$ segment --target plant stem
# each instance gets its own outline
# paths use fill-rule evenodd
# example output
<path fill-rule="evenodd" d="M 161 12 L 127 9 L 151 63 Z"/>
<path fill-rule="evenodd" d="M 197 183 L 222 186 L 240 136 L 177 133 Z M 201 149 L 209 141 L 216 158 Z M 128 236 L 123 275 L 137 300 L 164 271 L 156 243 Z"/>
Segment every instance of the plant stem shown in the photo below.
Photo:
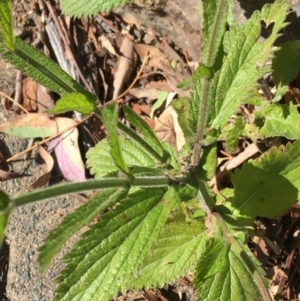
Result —
<path fill-rule="evenodd" d="M 167 186 L 170 182 L 169 178 L 165 176 L 158 176 L 156 177 L 144 177 L 136 178 L 131 182 L 124 178 L 106 178 L 94 180 L 90 180 L 82 182 L 68 183 L 51 187 L 46 188 L 31 192 L 18 196 L 12 199 L 13 202 L 16 207 L 28 204 L 34 202 L 56 197 L 66 194 L 80 192 L 97 189 L 132 186 L 149 187 Z"/>
<path fill-rule="evenodd" d="M 199 94 L 200 102 L 198 113 L 197 128 L 195 139 L 195 144 L 193 152 L 192 165 L 197 168 L 199 164 L 201 151 L 201 141 L 203 140 L 207 123 L 208 116 L 210 103 L 209 102 L 209 94 L 211 82 L 211 77 L 205 77 L 201 79 L 202 88 L 201 91 L 194 91 Z M 208 43 L 208 45 L 204 45 L 206 51 L 202 59 L 201 63 L 207 67 L 212 68 L 217 54 L 218 48 L 220 45 L 220 30 L 222 27 L 226 13 L 227 8 L 228 0 L 219 0 L 217 6 L 213 24 Z M 194 90 L 198 89 L 196 82 Z"/>
<path fill-rule="evenodd" d="M 200 99 L 200 103 L 198 117 L 197 126 L 197 130 L 195 138 L 195 143 L 193 153 L 192 164 L 194 167 L 198 167 L 200 159 L 201 147 L 201 141 L 203 140 L 207 121 L 209 104 L 209 99 L 208 97 L 210 84 L 210 80 L 209 78 L 205 78 L 203 79 L 202 80 L 202 89 Z M 198 88 L 196 84 L 194 90 Z"/>

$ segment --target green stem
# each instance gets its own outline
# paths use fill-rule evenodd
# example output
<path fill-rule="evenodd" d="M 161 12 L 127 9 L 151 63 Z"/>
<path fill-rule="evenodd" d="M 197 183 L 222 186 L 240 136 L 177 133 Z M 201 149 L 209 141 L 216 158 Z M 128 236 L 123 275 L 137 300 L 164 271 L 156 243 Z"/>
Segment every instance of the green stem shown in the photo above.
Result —
<path fill-rule="evenodd" d="M 198 167 L 200 159 L 201 148 L 201 144 L 200 144 L 204 137 L 205 130 L 207 122 L 208 115 L 209 101 L 208 94 L 209 96 L 210 79 L 208 78 L 203 78 L 202 81 L 202 89 L 200 99 L 200 103 L 198 117 L 197 126 L 197 130 L 195 138 L 196 144 L 195 142 L 193 153 L 192 164 L 194 167 Z M 194 89 L 196 89 L 196 84 Z"/>
<path fill-rule="evenodd" d="M 196 144 L 195 142 L 193 153 L 192 164 L 194 167 L 198 167 L 200 159 L 201 149 L 201 141 L 203 140 L 207 123 L 210 104 L 209 101 L 209 94 L 211 82 L 211 77 L 205 77 L 201 79 L 202 88 L 200 95 L 200 103 L 198 113 L 197 130 L 195 138 Z M 212 68 L 217 54 L 218 48 L 220 45 L 220 31 L 224 23 L 224 19 L 226 14 L 228 0 L 219 0 L 217 6 L 213 24 L 208 43 L 208 45 L 204 45 L 205 49 L 206 49 L 204 57 L 202 59 L 201 64 L 202 64 L 209 68 Z M 195 83 L 195 90 L 197 86 Z M 199 94 L 198 91 L 194 91 Z"/>
<path fill-rule="evenodd" d="M 107 178 L 94 180 L 90 180 L 82 182 L 68 183 L 56 186 L 49 187 L 24 194 L 16 197 L 12 200 L 15 206 L 20 206 L 28 204 L 34 202 L 47 199 L 57 197 L 66 194 L 80 192 L 97 189 L 132 186 L 149 187 L 165 186 L 170 184 L 170 178 L 163 176 L 159 176 L 157 177 L 144 177 L 136 178 L 131 182 L 126 179 L 116 178 Z"/>

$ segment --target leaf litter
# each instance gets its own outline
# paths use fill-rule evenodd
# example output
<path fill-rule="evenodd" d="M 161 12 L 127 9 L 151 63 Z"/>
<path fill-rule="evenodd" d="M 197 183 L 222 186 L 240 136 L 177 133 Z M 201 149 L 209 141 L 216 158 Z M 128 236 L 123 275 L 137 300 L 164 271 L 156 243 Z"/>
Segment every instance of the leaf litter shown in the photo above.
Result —
<path fill-rule="evenodd" d="M 161 139 L 175 145 L 178 151 L 185 145 L 185 138 L 177 120 L 177 115 L 171 107 L 163 103 L 156 108 L 155 103 L 161 93 L 167 92 L 176 93 L 176 97 L 189 96 L 190 91 L 178 88 L 179 83 L 189 78 L 196 67 L 197 62 L 187 61 L 183 55 L 179 56 L 164 39 L 158 40 L 156 36 L 150 42 L 136 43 L 137 38 L 128 29 L 132 25 L 125 22 L 117 16 L 101 16 L 101 22 L 96 18 L 82 24 L 77 20 L 75 26 L 79 37 L 89 37 L 91 41 L 81 44 L 78 40 L 74 41 L 76 48 L 70 51 L 63 46 L 62 56 L 69 58 L 69 63 L 75 57 L 74 53 L 78 50 L 84 52 L 84 60 L 80 61 L 79 66 L 70 68 L 69 73 L 74 75 L 73 69 L 87 70 L 85 87 L 93 89 L 103 104 L 112 99 L 118 98 L 128 87 L 135 77 L 142 61 L 146 60 L 142 73 L 137 79 L 136 84 L 127 92 L 131 96 L 121 97 L 120 102 L 130 105 L 155 131 Z M 259 219 L 256 231 L 263 231 L 258 240 L 253 239 L 249 244 L 253 246 L 254 253 L 262 261 L 276 259 L 271 268 L 266 268 L 269 275 L 273 282 L 274 290 L 282 293 L 285 283 L 285 275 L 291 267 L 288 263 L 296 248 L 298 233 L 292 228 L 297 225 L 298 209 L 292 209 L 285 216 L 275 219 Z M 72 117 L 65 118 L 66 123 L 62 122 L 61 128 L 57 126 L 62 117 L 51 119 L 36 103 L 42 99 L 41 95 L 43 92 L 45 97 L 49 97 L 49 93 L 26 77 L 23 81 L 22 96 L 24 108 L 31 113 L 21 115 L 4 123 L 0 124 L 0 131 L 10 135 L 16 134 L 28 138 L 45 138 L 51 136 L 71 124 L 77 125 L 77 121 Z M 65 178 L 71 181 L 85 180 L 85 170 L 78 143 L 78 130 L 75 128 L 51 141 L 47 148 L 52 149 L 55 145 L 56 161 L 68 168 L 61 170 Z M 240 133 L 235 148 L 228 151 L 228 146 L 221 141 L 218 142 L 218 152 L 220 161 L 224 161 L 224 154 L 228 154 L 231 159 L 220 165 L 214 180 L 215 187 L 230 185 L 228 181 L 227 172 L 236 168 L 249 160 L 258 156 L 262 149 L 254 143 L 249 143 L 243 137 L 243 132 Z M 297 81 L 293 85 L 289 85 L 290 94 L 282 92 L 286 103 L 300 102 L 294 95 L 300 86 Z M 51 159 L 45 154 L 45 149 L 38 146 L 47 166 L 46 172 L 42 177 L 48 178 L 53 166 Z M 85 126 L 92 135 L 103 136 L 104 128 L 97 129 L 97 133 L 87 122 Z M 149 291 L 143 295 L 148 300 L 164 300 L 163 297 L 153 297 Z M 270 139 L 261 143 L 264 149 L 269 147 L 277 142 Z M 114 36 L 118 34 L 122 36 L 121 46 L 117 46 Z M 65 28 L 61 25 L 65 34 L 67 38 L 70 27 Z M 42 184 L 32 183 L 33 187 L 46 184 L 47 180 L 42 180 Z M 283 249 L 290 254 L 286 259 L 283 254 Z M 294 246 L 289 248 L 291 234 Z M 118 300 L 130 300 L 123 296 L 119 296 Z M 239 112 L 244 119 L 248 118 L 243 112 Z M 263 110 L 256 119 L 263 118 Z M 279 126 L 287 120 L 279 119 Z M 288 80 L 283 84 L 288 87 Z M 100 25 L 104 26 L 99 33 Z M 256 124 L 249 122 L 255 128 Z M 70 153 L 75 155 L 68 158 Z M 151 44 L 157 42 L 156 47 Z M 281 226 L 284 219 L 284 227 Z M 294 139 L 288 136 L 286 138 Z M 285 265 L 282 264 L 285 259 Z"/>

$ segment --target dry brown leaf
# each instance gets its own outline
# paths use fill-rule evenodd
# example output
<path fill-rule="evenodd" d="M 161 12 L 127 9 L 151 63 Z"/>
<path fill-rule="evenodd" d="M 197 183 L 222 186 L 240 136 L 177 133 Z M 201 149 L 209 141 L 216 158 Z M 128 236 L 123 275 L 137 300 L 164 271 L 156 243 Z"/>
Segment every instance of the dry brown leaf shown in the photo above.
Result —
<path fill-rule="evenodd" d="M 261 152 L 256 143 L 253 143 L 248 146 L 239 154 L 237 156 L 230 160 L 226 166 L 226 170 L 231 170 L 235 168 L 241 164 L 246 161 L 254 155 L 260 152 Z"/>
<path fill-rule="evenodd" d="M 237 167 L 259 152 L 260 152 L 260 150 L 257 145 L 256 143 L 252 143 L 245 148 L 244 151 L 239 154 L 226 162 L 226 163 L 221 166 L 217 172 L 217 174 L 213 177 L 209 183 L 210 187 L 212 187 L 215 193 L 220 194 L 217 187 L 219 186 L 218 184 L 223 177 L 227 174 L 227 171 L 231 170 Z M 224 161 L 225 160 L 221 160 L 220 163 Z"/>
<path fill-rule="evenodd" d="M 179 77 L 177 77 L 170 75 L 167 73 L 163 73 L 173 91 L 177 93 L 179 96 L 184 97 L 190 97 L 191 91 L 190 89 L 186 90 L 179 88 L 178 87 L 179 83 L 183 81 L 183 80 L 187 78 Z"/>
<path fill-rule="evenodd" d="M 39 188 L 45 186 L 48 182 L 50 175 L 54 165 L 54 161 L 51 155 L 41 146 L 39 146 L 39 153 L 46 165 L 46 169 L 45 173 L 38 178 L 35 182 L 31 184 L 28 188 L 32 189 Z"/>
<path fill-rule="evenodd" d="M 150 81 L 149 84 L 150 86 L 155 88 L 159 90 L 167 91 L 168 92 L 172 92 L 173 90 L 170 85 L 168 81 L 164 80 L 162 81 Z"/>
<path fill-rule="evenodd" d="M 25 138 L 40 137 L 46 137 L 50 136 L 55 133 L 55 127 L 53 130 L 53 121 L 47 114 L 39 113 L 33 113 L 29 114 L 23 114 L 1 124 L 0 127 L 0 132 L 3 132 L 9 135 L 17 136 Z"/>
<path fill-rule="evenodd" d="M 150 116 L 151 110 L 150 106 L 149 105 L 145 105 L 133 104 L 133 107 L 132 108 L 135 113 L 139 115 L 141 115 L 143 113 L 149 116 Z"/>
<path fill-rule="evenodd" d="M 137 98 L 147 98 L 148 101 L 150 101 L 154 100 L 158 98 L 161 91 L 153 87 L 143 87 L 139 88 L 130 89 L 128 92 L 128 93 Z"/>
<path fill-rule="evenodd" d="M 134 50 L 134 44 L 128 37 L 124 37 L 120 49 L 121 56 L 119 56 L 119 59 L 117 71 L 116 71 L 113 85 L 114 89 L 113 95 L 113 99 L 117 99 L 118 96 L 122 93 L 122 89 L 124 85 L 129 79 L 132 73 L 135 63 L 136 60 Z"/>
<path fill-rule="evenodd" d="M 54 108 L 54 101 L 49 92 L 47 88 L 39 84 L 38 83 L 37 90 L 37 101 L 38 111 L 39 113 L 43 113 L 44 111 L 49 110 Z"/>
<path fill-rule="evenodd" d="M 13 178 L 20 175 L 19 173 L 13 172 L 8 172 L 1 169 L 0 170 L 0 180 L 5 180 Z"/>
<path fill-rule="evenodd" d="M 183 97 L 190 97 L 190 91 L 177 88 L 178 84 L 189 77 L 190 75 L 186 68 L 179 68 L 182 70 L 178 70 L 171 67 L 172 62 L 167 55 L 158 48 L 157 47 L 143 44 L 134 44 L 135 48 L 141 59 L 145 58 L 148 53 L 149 57 L 148 66 L 149 66 L 162 71 L 158 72 L 166 78 L 169 85 L 174 92 Z M 170 91 L 167 88 L 166 91 Z M 176 65 L 177 67 L 177 62 Z"/>
<path fill-rule="evenodd" d="M 175 146 L 177 151 L 180 151 L 185 144 L 185 138 L 182 130 L 178 122 L 178 117 L 176 112 L 170 105 L 157 119 L 155 123 L 155 127 L 154 130 L 160 138 L 164 141 L 166 141 Z"/>
<path fill-rule="evenodd" d="M 98 38 L 101 43 L 101 45 L 102 47 L 107 49 L 110 53 L 116 56 L 118 56 L 118 55 L 115 50 L 109 39 L 104 35 L 102 35 Z"/>
<path fill-rule="evenodd" d="M 135 49 L 138 54 L 143 61 L 148 54 L 149 56 L 148 66 L 158 69 L 160 69 L 166 72 L 170 72 L 170 74 L 175 75 L 175 74 L 174 70 L 170 67 L 170 62 L 167 56 L 158 48 L 154 46 L 144 44 L 140 44 L 136 43 L 138 44 L 134 44 Z"/>
<path fill-rule="evenodd" d="M 74 125 L 75 126 L 77 125 L 76 121 L 69 118 L 51 118 L 49 115 L 42 113 L 29 113 L 31 114 L 26 114 L 15 117 L 15 118 L 1 124 L 0 127 L 0 131 L 10 135 L 26 138 L 30 138 L 41 137 L 43 138 L 58 134 Z M 64 119 L 63 123 L 59 120 Z"/>
<path fill-rule="evenodd" d="M 22 83 L 23 107 L 29 112 L 36 112 L 37 110 L 37 82 L 32 79 L 28 77 L 24 78 Z"/>

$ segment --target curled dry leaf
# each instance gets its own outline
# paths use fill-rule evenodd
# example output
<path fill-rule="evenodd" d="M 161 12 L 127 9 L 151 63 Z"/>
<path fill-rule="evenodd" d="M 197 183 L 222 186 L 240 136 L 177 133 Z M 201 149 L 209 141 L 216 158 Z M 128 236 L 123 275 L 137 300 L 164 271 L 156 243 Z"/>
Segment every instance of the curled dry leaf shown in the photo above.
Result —
<path fill-rule="evenodd" d="M 220 194 L 218 190 L 219 184 L 222 178 L 226 175 L 228 171 L 232 170 L 240 165 L 256 154 L 260 152 L 261 152 L 256 143 L 251 143 L 253 144 L 248 145 L 244 150 L 235 157 L 234 157 L 221 166 L 214 177 L 210 180 L 209 184 L 212 188 L 216 194 Z M 220 160 L 220 163 L 224 161 Z"/>
<path fill-rule="evenodd" d="M 45 173 L 38 178 L 35 182 L 31 184 L 28 188 L 39 188 L 45 186 L 48 182 L 50 175 L 54 165 L 54 161 L 52 156 L 41 146 L 39 146 L 39 153 L 46 165 L 46 169 Z"/>
<path fill-rule="evenodd" d="M 42 113 L 46 110 L 49 110 L 54 108 L 54 101 L 49 92 L 47 88 L 39 84 L 38 83 L 37 90 L 37 100 L 38 112 Z"/>
<path fill-rule="evenodd" d="M 37 110 L 37 89 L 38 85 L 35 81 L 28 77 L 27 77 L 23 79 L 22 88 L 23 104 L 22 104 L 25 110 L 26 110 L 29 112 L 36 112 Z"/>
<path fill-rule="evenodd" d="M 68 180 L 73 182 L 85 180 L 85 168 L 81 157 L 80 150 L 78 144 L 78 129 L 76 127 L 66 132 L 60 136 L 52 140 L 49 145 L 49 151 L 54 150 L 56 157 L 58 165 L 63 176 Z M 72 123 L 76 126 L 77 123 L 73 120 L 68 118 L 57 118 L 57 122 L 59 129 L 69 127 Z"/>
<path fill-rule="evenodd" d="M 19 174 L 15 172 L 9 172 L 1 169 L 4 166 L 1 166 L 5 161 L 5 156 L 0 152 L 0 180 L 6 180 L 14 177 L 19 176 Z"/>
<path fill-rule="evenodd" d="M 101 41 L 101 45 L 104 49 L 105 48 L 112 54 L 116 56 L 118 56 L 118 55 L 115 50 L 109 39 L 104 35 L 101 35 L 99 38 L 100 43 Z"/>
<path fill-rule="evenodd" d="M 1 169 L 0 170 L 0 180 L 5 180 L 10 179 L 16 177 L 21 175 L 15 172 L 8 172 Z"/>
<path fill-rule="evenodd" d="M 179 95 L 183 97 L 190 97 L 190 91 L 181 89 L 177 87 L 179 83 L 186 79 L 191 75 L 184 70 L 187 68 L 179 68 L 183 70 L 179 70 L 171 66 L 172 58 L 168 56 L 162 51 L 158 47 L 143 44 L 134 44 L 135 49 L 143 61 L 147 54 L 151 57 L 149 59 L 148 66 L 156 69 L 161 74 L 165 77 L 172 91 L 176 92 Z M 169 88 L 163 89 L 169 91 Z"/>
<path fill-rule="evenodd" d="M 185 144 L 185 138 L 182 130 L 178 122 L 178 117 L 176 112 L 170 105 L 160 116 L 160 117 L 155 120 L 155 126 L 154 130 L 160 138 L 164 141 L 166 141 L 173 145 L 175 145 L 177 151 L 180 151 Z"/>
<path fill-rule="evenodd" d="M 129 38 L 125 37 L 124 37 L 120 48 L 121 56 L 119 56 L 118 67 L 116 72 L 115 75 L 113 86 L 114 86 L 113 99 L 115 99 L 122 93 L 122 89 L 124 85 L 129 79 L 132 73 L 136 61 L 134 49 L 134 44 Z"/>

